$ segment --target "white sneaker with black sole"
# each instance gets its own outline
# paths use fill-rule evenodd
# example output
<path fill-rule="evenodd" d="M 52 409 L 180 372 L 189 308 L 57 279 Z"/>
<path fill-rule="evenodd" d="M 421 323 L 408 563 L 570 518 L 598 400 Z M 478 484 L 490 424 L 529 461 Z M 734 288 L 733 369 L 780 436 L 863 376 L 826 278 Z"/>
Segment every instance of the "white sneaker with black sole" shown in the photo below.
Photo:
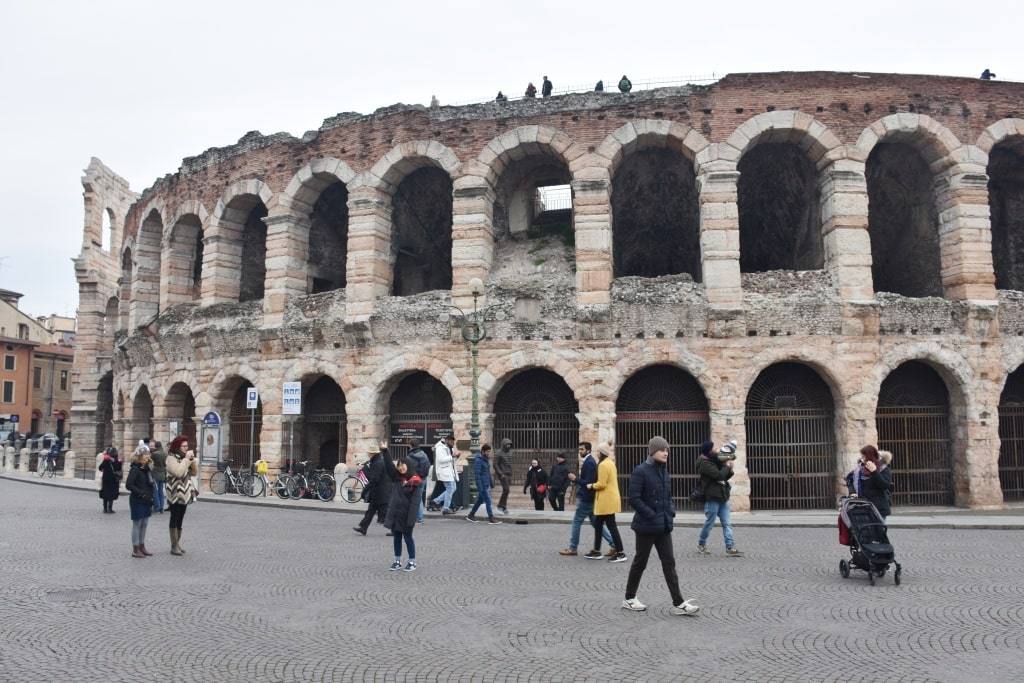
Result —
<path fill-rule="evenodd" d="M 416 570 L 417 566 L 415 561 L 409 561 L 407 565 L 403 569 L 404 572 L 412 572 Z"/>
<path fill-rule="evenodd" d="M 613 557 L 608 559 L 610 563 L 617 563 L 624 562 L 628 559 L 625 553 L 618 553 Z"/>
<path fill-rule="evenodd" d="M 701 608 L 697 605 L 692 603 L 690 599 L 688 599 L 676 606 L 673 606 L 672 611 L 673 615 L 692 616 L 698 614 Z"/>
<path fill-rule="evenodd" d="M 401 562 L 396 560 L 388 567 L 389 571 L 396 571 L 402 569 L 402 564 Z"/>
<path fill-rule="evenodd" d="M 644 611 L 648 608 L 636 598 L 632 598 L 623 601 L 622 608 L 632 611 Z"/>

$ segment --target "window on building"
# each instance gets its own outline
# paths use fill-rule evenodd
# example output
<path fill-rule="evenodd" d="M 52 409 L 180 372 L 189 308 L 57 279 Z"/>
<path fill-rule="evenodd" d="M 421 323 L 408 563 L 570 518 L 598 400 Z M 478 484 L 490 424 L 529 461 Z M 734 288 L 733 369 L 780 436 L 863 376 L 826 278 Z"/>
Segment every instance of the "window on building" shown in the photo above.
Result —
<path fill-rule="evenodd" d="M 3 384 L 3 399 L 2 399 L 4 403 L 14 403 L 15 383 L 12 381 L 4 381 Z"/>
<path fill-rule="evenodd" d="M 33 388 L 37 389 L 41 388 L 41 380 L 42 368 L 38 366 L 34 367 L 33 380 Z"/>
<path fill-rule="evenodd" d="M 67 391 L 68 381 L 68 370 L 62 370 L 60 374 L 60 391 Z"/>
<path fill-rule="evenodd" d="M 29 340 L 29 326 L 26 324 L 19 324 L 18 329 L 18 338 L 24 340 Z"/>
<path fill-rule="evenodd" d="M 4 355 L 4 370 L 9 371 L 15 370 L 16 364 L 15 355 Z"/>

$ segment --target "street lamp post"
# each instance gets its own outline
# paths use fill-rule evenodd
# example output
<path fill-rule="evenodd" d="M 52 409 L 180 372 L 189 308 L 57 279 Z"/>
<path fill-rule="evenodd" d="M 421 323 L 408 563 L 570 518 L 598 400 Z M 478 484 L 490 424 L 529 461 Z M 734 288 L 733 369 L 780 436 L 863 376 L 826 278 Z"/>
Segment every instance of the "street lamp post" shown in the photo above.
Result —
<path fill-rule="evenodd" d="M 480 435 L 478 383 L 478 344 L 486 338 L 486 331 L 478 306 L 478 298 L 484 294 L 484 286 L 480 278 L 472 278 L 469 283 L 473 299 L 473 316 L 469 318 L 463 314 L 462 336 L 471 345 L 472 386 L 470 436 L 472 454 L 478 453 L 480 446 Z"/>

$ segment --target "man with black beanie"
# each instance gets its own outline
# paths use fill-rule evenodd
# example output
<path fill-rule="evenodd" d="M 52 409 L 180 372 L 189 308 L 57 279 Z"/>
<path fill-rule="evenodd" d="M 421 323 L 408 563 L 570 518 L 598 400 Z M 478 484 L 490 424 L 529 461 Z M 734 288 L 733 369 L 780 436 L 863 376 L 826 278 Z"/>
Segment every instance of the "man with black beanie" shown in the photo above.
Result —
<path fill-rule="evenodd" d="M 635 597 L 652 548 L 656 548 L 673 603 L 672 613 L 676 615 L 694 616 L 699 612 L 700 607 L 683 598 L 679 587 L 672 544 L 673 519 L 675 514 L 667 465 L 669 450 L 669 443 L 660 436 L 655 436 L 648 444 L 649 455 L 646 461 L 637 466 L 630 477 L 628 492 L 629 501 L 635 512 L 631 526 L 636 536 L 635 556 L 628 577 L 623 608 L 633 611 L 644 611 L 647 607 Z"/>

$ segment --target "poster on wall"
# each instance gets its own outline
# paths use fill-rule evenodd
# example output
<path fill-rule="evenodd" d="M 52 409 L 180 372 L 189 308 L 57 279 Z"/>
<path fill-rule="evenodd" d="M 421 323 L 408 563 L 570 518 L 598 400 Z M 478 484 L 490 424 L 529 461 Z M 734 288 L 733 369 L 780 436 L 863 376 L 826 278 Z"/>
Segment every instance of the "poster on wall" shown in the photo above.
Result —
<path fill-rule="evenodd" d="M 393 421 L 391 425 L 390 444 L 395 445 L 403 445 L 413 438 L 418 438 L 423 444 L 431 445 L 453 433 L 452 423 L 445 421 Z"/>
<path fill-rule="evenodd" d="M 282 415 L 302 415 L 302 410 L 301 406 L 302 388 L 301 382 L 284 382 L 282 394 Z"/>

